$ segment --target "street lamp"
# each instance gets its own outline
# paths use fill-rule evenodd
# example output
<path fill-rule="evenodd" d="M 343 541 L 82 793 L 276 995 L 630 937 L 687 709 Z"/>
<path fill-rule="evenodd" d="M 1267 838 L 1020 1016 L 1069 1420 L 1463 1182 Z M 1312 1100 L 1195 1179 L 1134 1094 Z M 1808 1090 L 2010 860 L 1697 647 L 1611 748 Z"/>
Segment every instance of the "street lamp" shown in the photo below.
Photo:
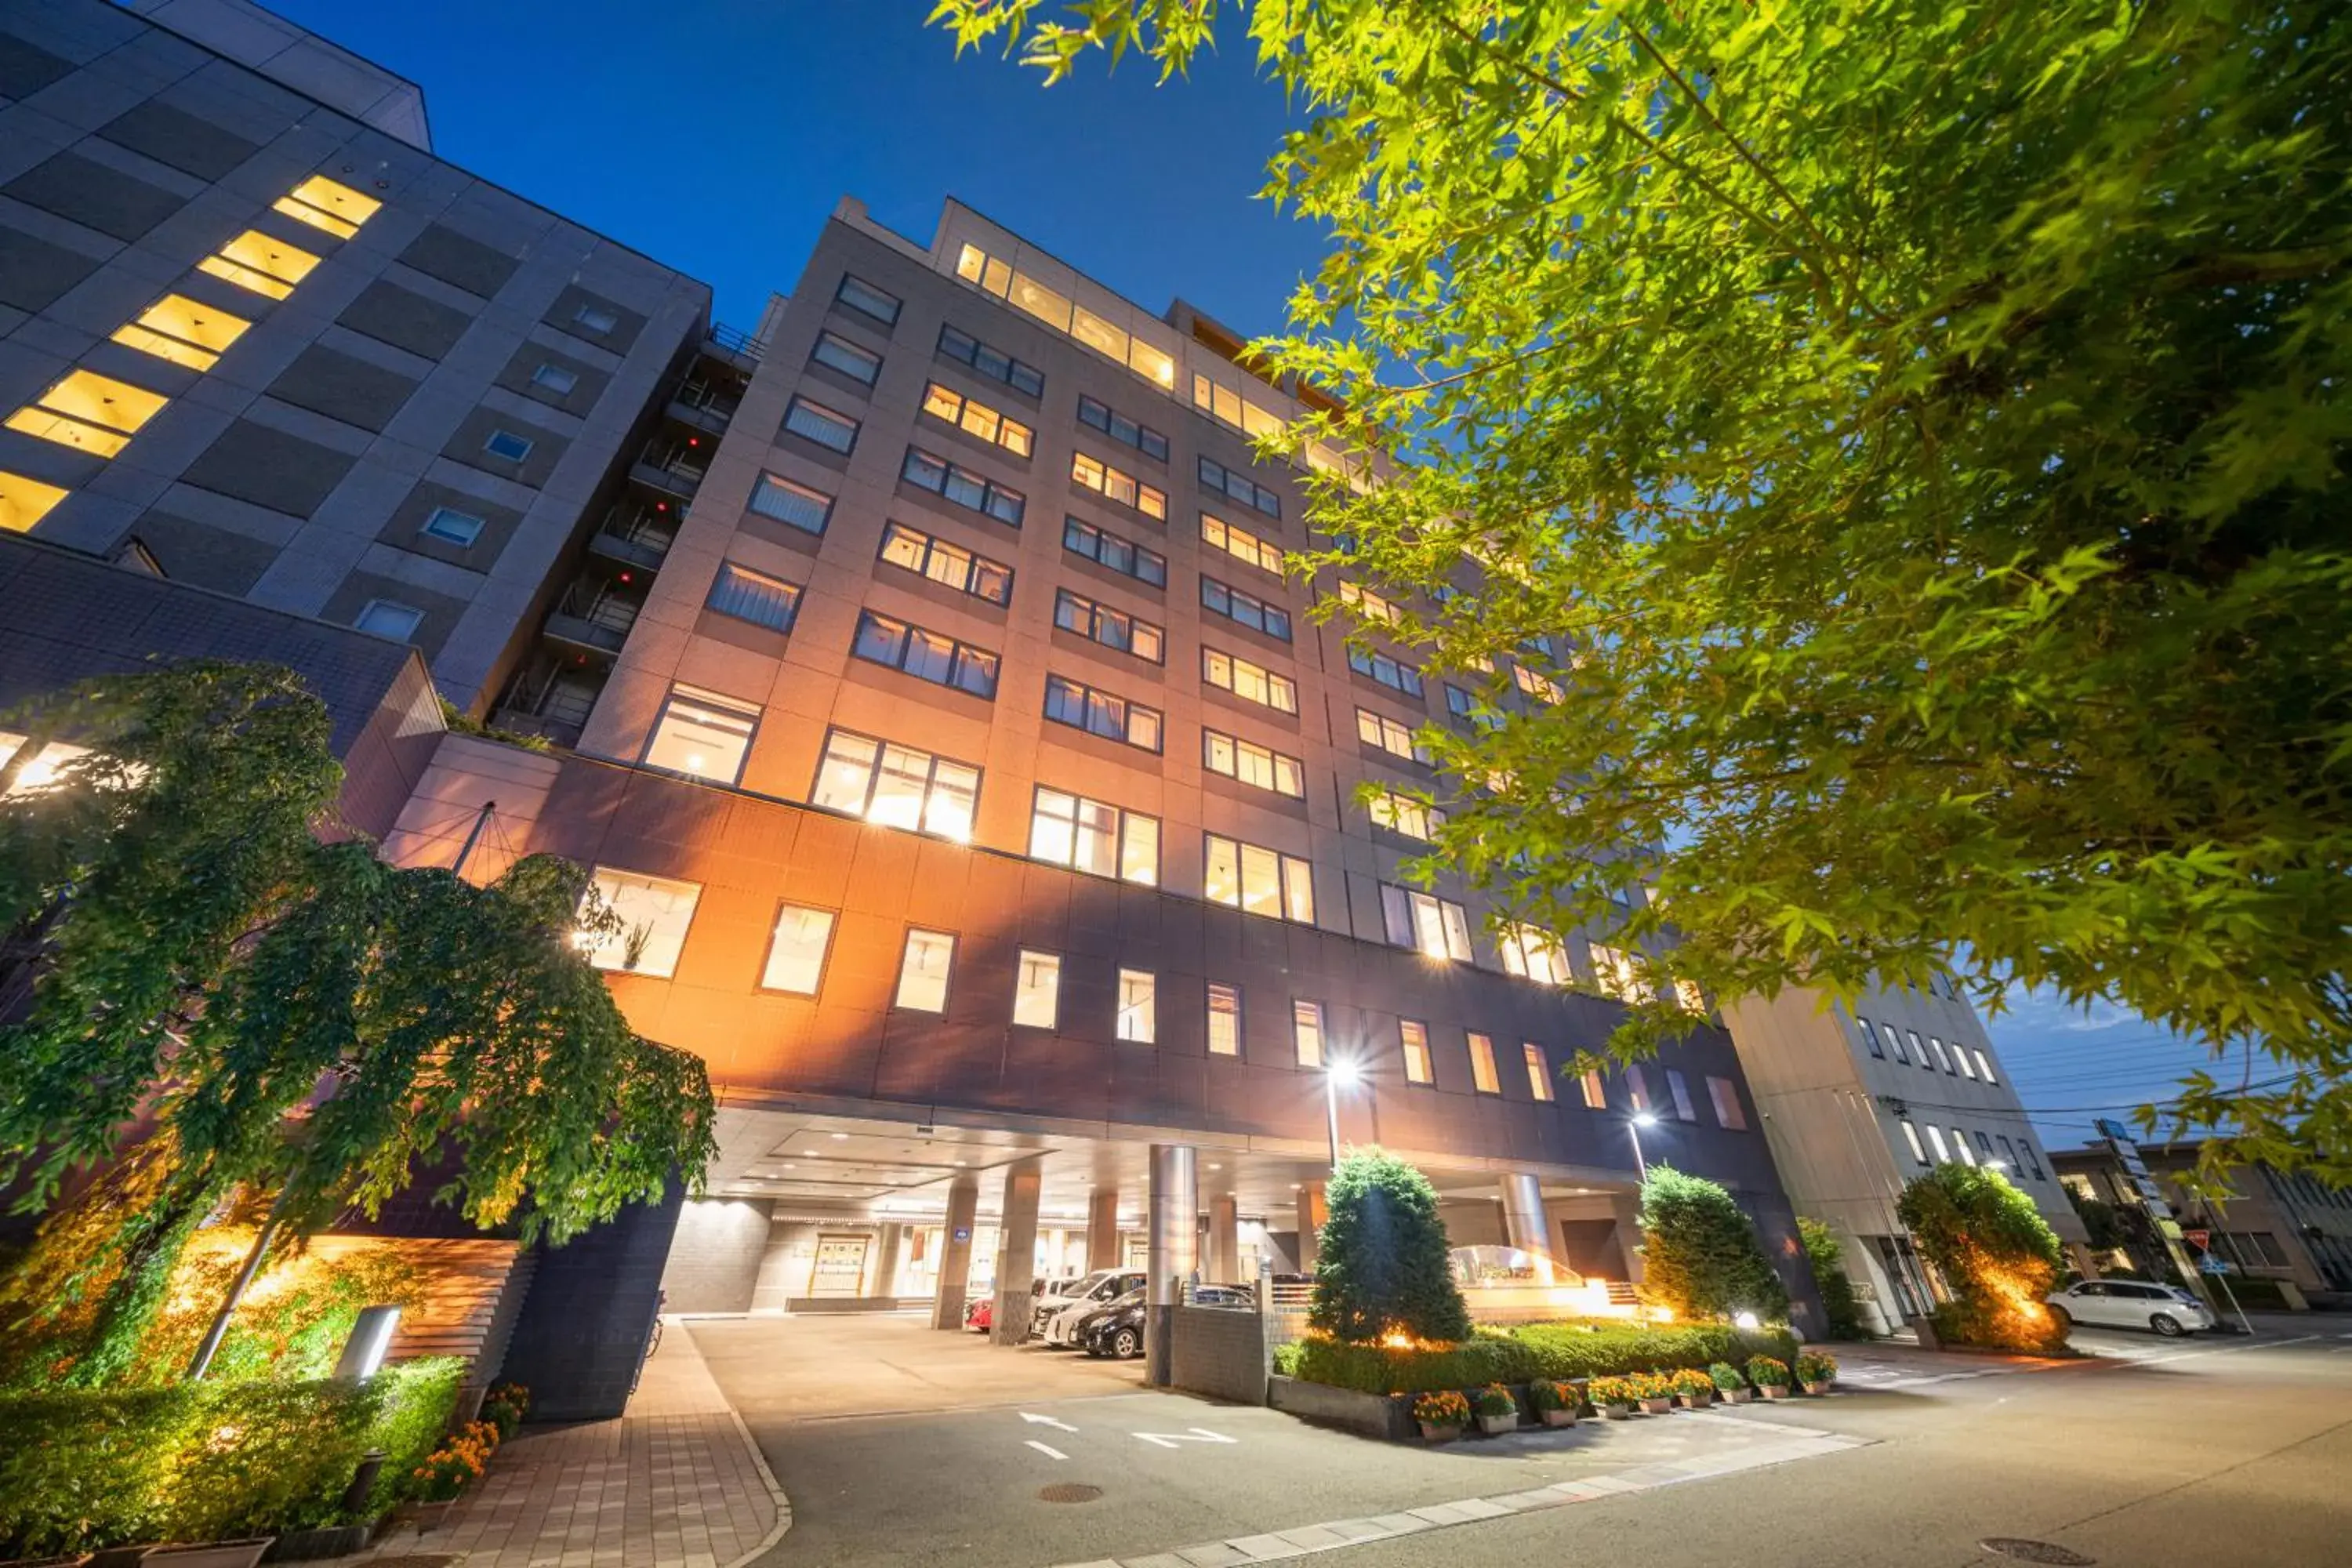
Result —
<path fill-rule="evenodd" d="M 1646 1110 L 1634 1111 L 1630 1119 L 1629 1127 L 1637 1165 L 1637 1176 L 1646 1184 L 1646 1165 L 1639 1134 L 1641 1128 L 1656 1126 L 1659 1119 L 1654 1113 Z"/>
<path fill-rule="evenodd" d="M 1343 1083 L 1353 1086 L 1360 1075 L 1360 1069 L 1352 1060 L 1332 1059 L 1326 1066 L 1326 1090 L 1330 1163 L 1335 1171 L 1339 1158 L 1339 1138 L 1338 1103 L 1338 1089 Z"/>

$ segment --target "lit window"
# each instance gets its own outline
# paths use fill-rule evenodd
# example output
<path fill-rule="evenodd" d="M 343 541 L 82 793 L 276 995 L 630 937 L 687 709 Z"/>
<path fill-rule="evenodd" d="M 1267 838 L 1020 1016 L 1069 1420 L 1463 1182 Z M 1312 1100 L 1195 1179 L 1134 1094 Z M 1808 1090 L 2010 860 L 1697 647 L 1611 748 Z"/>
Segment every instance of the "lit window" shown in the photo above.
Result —
<path fill-rule="evenodd" d="M 851 650 L 858 658 L 941 685 L 992 700 L 996 688 L 1000 663 L 995 653 L 869 610 L 862 611 Z"/>
<path fill-rule="evenodd" d="M 69 493 L 65 489 L 16 474 L 0 471 L 0 531 L 26 532 Z"/>
<path fill-rule="evenodd" d="M 1160 822 L 1154 817 L 1039 785 L 1034 799 L 1029 852 L 1032 858 L 1093 874 L 1146 885 L 1156 885 L 1160 841 Z"/>
<path fill-rule="evenodd" d="M 1061 961 L 1060 956 L 1024 949 L 1019 952 L 1013 1023 L 1020 1026 L 1052 1029 L 1056 1026 Z"/>
<path fill-rule="evenodd" d="M 445 506 L 436 506 L 419 531 L 424 534 L 458 546 L 471 546 L 478 538 L 486 526 L 485 519 Z"/>
<path fill-rule="evenodd" d="M 982 374 L 1003 383 L 1033 397 L 1043 395 L 1044 380 L 1041 371 L 985 343 L 950 325 L 942 325 L 937 351 L 942 355 L 967 365 Z"/>
<path fill-rule="evenodd" d="M 1900 1037 L 1891 1025 L 1883 1023 L 1878 1026 L 1881 1039 L 1897 1062 L 1909 1065 L 1911 1058 Z"/>
<path fill-rule="evenodd" d="M 887 525 L 879 554 L 881 560 L 1002 606 L 1009 603 L 1013 570 L 1006 563 L 984 557 L 902 523 L 892 521 Z"/>
<path fill-rule="evenodd" d="M 870 388 L 876 382 L 882 363 L 882 357 L 834 332 L 824 331 L 820 333 L 811 354 L 811 364 L 824 365 Z"/>
<path fill-rule="evenodd" d="M 1118 1040 L 1150 1044 L 1156 1039 L 1155 977 L 1150 973 L 1123 968 L 1119 970 L 1115 1033 Z"/>
<path fill-rule="evenodd" d="M 950 934 L 912 928 L 908 931 L 894 1004 L 898 1008 L 938 1014 L 944 1011 L 956 938 Z"/>
<path fill-rule="evenodd" d="M 1251 786 L 1301 799 L 1305 797 L 1302 761 L 1240 738 L 1203 728 L 1203 764 L 1211 771 Z"/>
<path fill-rule="evenodd" d="M 1931 1123 L 1927 1125 L 1926 1131 L 1937 1163 L 1948 1163 L 1952 1158 L 1947 1147 L 1940 1129 Z"/>
<path fill-rule="evenodd" d="M 482 449 L 490 456 L 506 462 L 520 463 L 526 459 L 535 447 L 532 440 L 503 428 L 497 428 L 484 441 Z"/>
<path fill-rule="evenodd" d="M 1551 1072 L 1545 1048 L 1532 1042 L 1523 1044 L 1523 1054 L 1532 1096 L 1538 1102 L 1551 1102 L 1554 1098 Z"/>
<path fill-rule="evenodd" d="M 1898 1119 L 1898 1124 L 1905 1137 L 1910 1152 L 1918 1164 L 1926 1166 L 1931 1163 L 1922 1144 L 1916 1126 L 1907 1118 Z"/>
<path fill-rule="evenodd" d="M 1205 854 L 1204 895 L 1208 900 L 1265 916 L 1311 924 L 1315 921 L 1311 867 L 1307 861 L 1267 848 L 1244 843 L 1214 834 L 1203 835 Z"/>
<path fill-rule="evenodd" d="M 1669 1095 L 1676 1118 L 1685 1121 L 1696 1121 L 1696 1114 L 1685 1076 L 1680 1070 L 1669 1068 L 1664 1070 Z"/>
<path fill-rule="evenodd" d="M 408 642 L 423 621 L 423 611 L 394 600 L 377 598 L 368 601 L 354 618 L 352 625 L 356 629 L 396 641 Z"/>
<path fill-rule="evenodd" d="M 957 276 L 1034 316 L 1040 321 L 1146 377 L 1165 389 L 1173 389 L 1175 369 L 1172 356 L 1086 310 L 1028 274 L 1015 270 L 1001 258 L 993 258 L 968 243 L 959 251 Z"/>
<path fill-rule="evenodd" d="M 1959 1161 L 1973 1167 L 1977 1163 L 1977 1157 L 1970 1145 L 1967 1133 L 1961 1129 L 1956 1126 L 1951 1129 L 1954 1150 Z"/>
<path fill-rule="evenodd" d="M 663 978 L 674 974 L 699 895 L 699 884 L 599 868 L 595 871 L 593 894 L 614 919 L 617 927 L 591 938 L 583 932 L 580 942 L 589 962 L 596 967 Z"/>
<path fill-rule="evenodd" d="M 982 475 L 917 447 L 909 447 L 902 464 L 901 478 L 907 482 L 1013 527 L 1021 527 L 1026 500 L 1020 493 L 1002 486 Z"/>
<path fill-rule="evenodd" d="M 1206 684 L 1228 691 L 1241 699 L 1286 713 L 1297 712 L 1297 696 L 1295 682 L 1289 678 L 1246 658 L 1205 647 L 1202 650 L 1202 676 Z"/>
<path fill-rule="evenodd" d="M 589 334 L 601 337 L 609 333 L 618 325 L 619 316 L 614 310 L 590 303 L 583 303 L 575 309 L 572 323 Z"/>
<path fill-rule="evenodd" d="M 797 395 L 789 405 L 783 429 L 844 456 L 852 451 L 860 427 L 858 420 Z"/>
<path fill-rule="evenodd" d="M 322 175 L 313 175 L 273 205 L 273 209 L 339 237 L 349 237 L 382 206 L 381 202 Z"/>
<path fill-rule="evenodd" d="M 1251 532 L 1204 511 L 1200 514 L 1202 539 L 1210 545 L 1253 567 L 1278 575 L 1284 572 L 1284 555 L 1281 549 Z"/>
<path fill-rule="evenodd" d="M 1400 792 L 1383 789 L 1371 795 L 1368 804 L 1369 814 L 1374 825 L 1424 842 L 1433 841 L 1437 829 L 1444 826 L 1446 817 L 1442 810 Z"/>
<path fill-rule="evenodd" d="M 1010 303 L 1066 334 L 1071 331 L 1071 303 L 1067 297 L 1030 276 L 1015 271 L 1007 298 Z"/>
<path fill-rule="evenodd" d="M 1390 627 L 1401 626 L 1405 621 L 1405 610 L 1392 600 L 1354 583 L 1343 581 L 1339 585 L 1339 598 L 1364 618 Z"/>
<path fill-rule="evenodd" d="M 1030 456 L 1034 443 L 1033 428 L 987 405 L 935 382 L 927 384 L 921 411 L 982 440 L 1003 447 L 1021 457 Z"/>
<path fill-rule="evenodd" d="M 249 321 L 174 293 L 164 298 L 113 333 L 113 341 L 199 372 L 210 369 L 218 358 L 250 325 Z"/>
<path fill-rule="evenodd" d="M 107 458 L 118 454 L 134 434 L 169 402 L 164 395 L 84 370 L 76 370 L 51 386 L 34 403 L 17 410 L 5 422 L 8 428 Z"/>
<path fill-rule="evenodd" d="M 1860 1036 L 1868 1054 L 1874 1058 L 1885 1059 L 1885 1051 L 1870 1020 L 1858 1016 L 1855 1020 Z"/>
<path fill-rule="evenodd" d="M 1726 1129 L 1737 1131 L 1747 1129 L 1748 1124 L 1736 1086 L 1727 1078 L 1710 1076 L 1706 1079 L 1718 1125 Z"/>
<path fill-rule="evenodd" d="M 1416 889 L 1383 883 L 1380 887 L 1387 939 L 1395 945 L 1412 949 L 1428 957 L 1467 963 L 1474 961 L 1466 913 L 1462 904 Z"/>
<path fill-rule="evenodd" d="M 552 393 L 559 397 L 568 395 L 577 386 L 578 377 L 574 372 L 551 363 L 542 363 L 533 372 L 530 379 L 532 384 Z"/>
<path fill-rule="evenodd" d="M 899 299 L 852 274 L 845 274 L 835 296 L 836 301 L 887 325 L 895 325 L 903 306 Z"/>
<path fill-rule="evenodd" d="M 1162 751 L 1162 718 L 1160 711 L 1060 676 L 1048 674 L 1045 688 L 1045 717 L 1055 721 L 1156 753 Z"/>
<path fill-rule="evenodd" d="M 1382 685 L 1417 698 L 1425 694 L 1423 676 L 1416 668 L 1374 650 L 1350 646 L 1346 652 L 1350 669 Z"/>
<path fill-rule="evenodd" d="M 721 562 L 706 603 L 714 612 L 783 633 L 791 630 L 803 591 L 799 585 L 761 574 L 730 562 Z"/>
<path fill-rule="evenodd" d="M 1649 1111 L 1654 1109 L 1645 1077 L 1639 1066 L 1628 1066 L 1623 1074 L 1631 1104 L 1636 1112 Z"/>
<path fill-rule="evenodd" d="M 1293 1010 L 1294 1048 L 1297 1065 L 1307 1068 L 1321 1068 L 1325 1061 L 1325 1017 L 1322 1004 L 1309 1001 L 1295 1001 Z"/>
<path fill-rule="evenodd" d="M 1603 994 L 1628 1004 L 1639 1004 L 1648 999 L 1649 991 L 1643 979 L 1638 962 L 1632 952 L 1616 947 L 1595 943 L 1590 947 L 1596 985 Z"/>
<path fill-rule="evenodd" d="M 1961 1075 L 1972 1080 L 1978 1076 L 1966 1047 L 1956 1041 L 1950 1047 L 1948 1058 L 1957 1064 Z M 1930 1045 L 1942 1058 L 1945 1050 L 1944 1044 L 1939 1037 L 1930 1036 Z"/>
<path fill-rule="evenodd" d="M 1477 1092 L 1492 1095 L 1500 1095 L 1499 1077 L 1492 1039 L 1487 1035 L 1474 1031 L 1467 1033 L 1467 1037 L 1475 1087 Z"/>
<path fill-rule="evenodd" d="M 1064 549 L 1118 573 L 1155 587 L 1164 587 L 1167 581 L 1167 560 L 1155 552 L 1074 517 L 1066 516 Z"/>
<path fill-rule="evenodd" d="M 980 776 L 979 769 L 904 746 L 838 730 L 829 731 L 811 804 L 886 826 L 927 832 L 961 842 L 969 842 Z"/>
<path fill-rule="evenodd" d="M 1203 607 L 1229 618 L 1244 626 L 1283 641 L 1292 641 L 1291 621 L 1286 611 L 1258 596 L 1204 575 L 1201 579 L 1201 600 Z"/>
<path fill-rule="evenodd" d="M 1238 989 L 1231 985 L 1212 982 L 1207 986 L 1208 1019 L 1207 1046 L 1211 1055 L 1239 1056 L 1241 1040 L 1241 1001 Z"/>
<path fill-rule="evenodd" d="M 1169 457 L 1168 439 L 1164 435 L 1125 416 L 1096 399 L 1081 394 L 1077 405 L 1077 416 L 1081 423 L 1162 461 Z"/>
<path fill-rule="evenodd" d="M 1571 974 L 1565 952 L 1557 938 L 1535 927 L 1518 922 L 1504 921 L 1497 926 L 1498 943 L 1507 973 L 1549 984 L 1559 985 L 1570 984 Z"/>
<path fill-rule="evenodd" d="M 1157 664 L 1164 662 L 1164 634 L 1161 626 L 1063 588 L 1056 592 L 1055 626 L 1104 646 Z"/>
<path fill-rule="evenodd" d="M 834 912 L 790 904 L 781 905 L 761 984 L 762 988 L 812 996 L 816 995 L 835 920 Z"/>
<path fill-rule="evenodd" d="M 1411 1084 L 1429 1085 L 1434 1080 L 1426 1026 L 1413 1020 L 1400 1020 L 1400 1034 L 1406 1080 Z"/>
<path fill-rule="evenodd" d="M 823 492 L 771 473 L 763 472 L 754 485 L 748 504 L 751 511 L 781 521 L 814 536 L 824 534 L 834 498 Z"/>
<path fill-rule="evenodd" d="M 1941 1039 L 1931 1037 L 1929 1044 L 1932 1047 L 1934 1059 L 1948 1076 L 1957 1076 L 1957 1071 L 1948 1054 L 1943 1049 Z M 1912 1048 L 1923 1062 L 1929 1060 L 1929 1052 L 1921 1048 L 1921 1038 L 1916 1030 L 1907 1030 L 1906 1034 Z"/>
<path fill-rule="evenodd" d="M 1579 1075 L 1583 1103 L 1587 1109 L 1598 1110 L 1608 1109 L 1603 1077 L 1598 1069 L 1589 1069 Z"/>
<path fill-rule="evenodd" d="M 1359 708 L 1357 713 L 1359 739 L 1391 755 L 1427 764 L 1433 763 L 1433 753 L 1416 741 L 1410 727 L 1397 721 L 1366 709 Z"/>
<path fill-rule="evenodd" d="M 1972 1055 L 1983 1081 L 1990 1085 L 1997 1082 L 1989 1057 L 1983 1049 L 1971 1047 Z"/>
<path fill-rule="evenodd" d="M 318 265 L 320 258 L 256 230 L 247 230 L 197 263 L 202 271 L 271 299 L 283 300 Z"/>
<path fill-rule="evenodd" d="M 731 785 L 739 780 L 761 713 L 761 708 L 682 683 L 673 684 L 655 724 L 644 758 L 646 765 Z"/>
<path fill-rule="evenodd" d="M 1198 459 L 1199 480 L 1203 487 L 1277 520 L 1281 517 L 1281 502 L 1274 492 L 1257 484 L 1245 473 L 1227 468 L 1202 454 Z"/>
<path fill-rule="evenodd" d="M 1538 700 L 1548 704 L 1557 704 L 1562 700 L 1564 693 L 1557 683 L 1522 664 L 1514 664 L 1513 674 L 1517 684 L 1523 692 Z"/>
<path fill-rule="evenodd" d="M 1672 983 L 1675 1001 L 1682 1010 L 1704 1016 L 1708 1010 L 1706 994 L 1696 983 L 1688 979 L 1677 977 Z"/>
<path fill-rule="evenodd" d="M 1131 507 L 1154 519 L 1165 520 L 1167 505 L 1165 493 L 1129 474 L 1080 451 L 1073 456 L 1072 480 L 1120 504 Z"/>

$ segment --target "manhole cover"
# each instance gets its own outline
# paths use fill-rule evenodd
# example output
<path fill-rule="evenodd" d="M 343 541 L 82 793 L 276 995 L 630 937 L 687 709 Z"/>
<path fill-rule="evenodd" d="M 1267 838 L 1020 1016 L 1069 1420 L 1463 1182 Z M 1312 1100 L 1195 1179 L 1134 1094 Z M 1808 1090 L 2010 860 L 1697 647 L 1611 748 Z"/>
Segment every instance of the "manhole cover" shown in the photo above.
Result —
<path fill-rule="evenodd" d="M 2022 1538 L 1985 1538 L 1978 1543 L 1986 1551 L 2012 1560 L 2032 1563 L 2062 1565 L 2065 1568 L 2088 1568 L 2097 1561 L 2094 1558 L 2055 1543 Z"/>
<path fill-rule="evenodd" d="M 1093 1500 L 1102 1496 L 1102 1488 L 1082 1483 L 1056 1483 L 1041 1488 L 1036 1495 L 1042 1500 L 1055 1503 L 1080 1503 Z"/>

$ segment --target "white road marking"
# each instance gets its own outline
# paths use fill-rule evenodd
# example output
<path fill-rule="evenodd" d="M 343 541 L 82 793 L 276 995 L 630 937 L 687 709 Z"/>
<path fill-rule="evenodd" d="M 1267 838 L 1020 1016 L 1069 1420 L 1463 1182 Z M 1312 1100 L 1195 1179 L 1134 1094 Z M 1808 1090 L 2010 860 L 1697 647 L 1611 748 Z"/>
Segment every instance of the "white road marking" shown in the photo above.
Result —
<path fill-rule="evenodd" d="M 1026 1441 L 1026 1446 L 1055 1460 L 1067 1460 L 1067 1455 L 1040 1441 L 1033 1439 Z"/>
<path fill-rule="evenodd" d="M 1154 1433 L 1137 1432 L 1132 1435 L 1140 1439 L 1166 1448 L 1175 1448 L 1181 1444 L 1189 1442 L 1230 1445 L 1236 1444 L 1236 1439 L 1197 1427 L 1192 1427 L 1187 1434 L 1170 1435 Z"/>
<path fill-rule="evenodd" d="M 1020 1415 L 1024 1423 L 1046 1425 L 1066 1433 L 1076 1433 L 1077 1428 L 1053 1417 L 1022 1411 Z"/>

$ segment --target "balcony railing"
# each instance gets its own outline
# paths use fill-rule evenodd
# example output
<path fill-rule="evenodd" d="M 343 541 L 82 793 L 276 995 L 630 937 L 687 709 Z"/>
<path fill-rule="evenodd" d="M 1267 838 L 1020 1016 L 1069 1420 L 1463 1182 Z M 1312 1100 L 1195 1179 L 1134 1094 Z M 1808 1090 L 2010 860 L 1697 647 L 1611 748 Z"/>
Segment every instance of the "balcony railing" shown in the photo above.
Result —
<path fill-rule="evenodd" d="M 714 321 L 709 330 L 708 342 L 729 354 L 754 362 L 761 360 L 764 353 L 764 344 L 750 334 L 737 329 Z"/>
<path fill-rule="evenodd" d="M 608 584 L 583 582 L 572 584 L 545 623 L 545 635 L 553 639 L 604 653 L 618 653 L 642 607 L 642 600 L 619 593 Z"/>
<path fill-rule="evenodd" d="M 654 488 L 685 499 L 692 498 L 707 470 L 707 465 L 691 456 L 698 450 L 678 441 L 658 439 L 647 445 L 631 468 L 631 478 Z"/>
<path fill-rule="evenodd" d="M 589 542 L 589 550 L 607 559 L 657 571 L 675 538 L 674 512 L 660 512 L 646 503 L 625 503 L 612 507 Z"/>
<path fill-rule="evenodd" d="M 740 402 L 740 392 L 697 379 L 688 379 L 672 395 L 666 411 L 672 419 L 714 434 L 724 434 Z"/>

